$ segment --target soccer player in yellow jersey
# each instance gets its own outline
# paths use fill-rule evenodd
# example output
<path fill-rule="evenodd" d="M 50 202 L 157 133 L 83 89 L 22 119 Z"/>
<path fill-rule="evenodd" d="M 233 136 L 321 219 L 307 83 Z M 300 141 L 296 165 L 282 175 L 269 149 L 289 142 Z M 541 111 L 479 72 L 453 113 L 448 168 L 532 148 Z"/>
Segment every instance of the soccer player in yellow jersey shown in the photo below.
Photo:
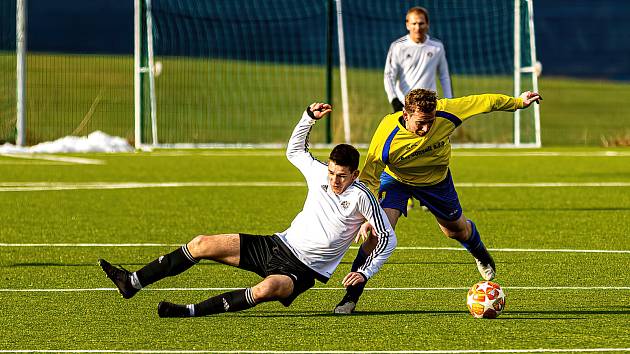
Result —
<path fill-rule="evenodd" d="M 460 242 L 473 256 L 484 280 L 494 279 L 496 270 L 495 263 L 484 245 L 474 222 L 464 216 L 451 176 L 449 165 L 451 150 L 450 136 L 462 122 L 473 116 L 494 111 L 513 111 L 527 107 L 543 98 L 537 93 L 528 91 L 517 97 L 495 94 L 474 95 L 452 99 L 438 99 L 434 91 L 423 89 L 413 89 L 406 95 L 403 111 L 390 114 L 384 117 L 373 136 L 367 155 L 365 165 L 359 177 L 379 199 L 391 225 L 395 227 L 399 217 L 407 214 L 407 203 L 410 198 L 418 199 L 435 217 L 441 229 L 446 236 Z M 360 248 L 352 267 L 352 271 L 360 270 L 374 247 L 377 240 L 368 236 L 372 227 L 367 222 L 361 229 L 359 235 L 367 238 Z M 353 312 L 365 285 L 349 286 L 345 296 L 333 312 L 346 314 Z"/>

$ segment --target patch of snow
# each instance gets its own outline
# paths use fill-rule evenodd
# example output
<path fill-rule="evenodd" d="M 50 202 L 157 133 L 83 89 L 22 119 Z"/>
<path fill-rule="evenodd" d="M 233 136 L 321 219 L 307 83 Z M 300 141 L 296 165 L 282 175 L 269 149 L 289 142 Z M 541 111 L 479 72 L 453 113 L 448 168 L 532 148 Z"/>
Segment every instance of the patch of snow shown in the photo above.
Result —
<path fill-rule="evenodd" d="M 21 147 L 6 143 L 0 147 L 0 154 L 23 153 L 76 153 L 99 152 L 113 153 L 116 152 L 133 152 L 134 148 L 124 139 L 120 137 L 110 136 L 100 131 L 96 131 L 86 136 L 81 137 L 73 136 L 67 136 L 51 142 L 45 142 L 29 147 Z"/>

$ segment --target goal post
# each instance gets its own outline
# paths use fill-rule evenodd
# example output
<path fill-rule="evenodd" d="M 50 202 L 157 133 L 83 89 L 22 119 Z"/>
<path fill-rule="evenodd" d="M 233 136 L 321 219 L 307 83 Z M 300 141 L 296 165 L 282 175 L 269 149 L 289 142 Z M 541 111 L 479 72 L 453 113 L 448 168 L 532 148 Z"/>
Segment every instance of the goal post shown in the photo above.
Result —
<path fill-rule="evenodd" d="M 499 93 L 518 96 L 522 91 L 538 89 L 532 0 L 507 0 L 487 2 L 468 0 L 432 0 L 421 3 L 430 13 L 430 36 L 442 41 L 445 46 L 455 97 L 485 93 Z M 350 106 L 353 143 L 369 142 L 370 137 L 383 115 L 392 112 L 383 87 L 383 71 L 385 56 L 391 43 L 406 34 L 405 15 L 409 7 L 417 5 L 404 1 L 393 1 L 389 2 L 354 0 L 343 0 L 344 30 L 347 56 L 349 101 L 342 104 Z M 452 136 L 453 145 L 461 147 L 540 147 L 540 112 L 538 104 L 528 110 L 516 110 L 513 114 L 503 112 L 494 112 L 466 121 Z M 442 95 L 438 80 L 438 96 Z"/>
<path fill-rule="evenodd" d="M 25 145 L 98 130 L 124 137 L 138 146 L 284 146 L 298 114 L 312 101 L 332 102 L 336 109 L 326 123 L 315 126 L 310 137 L 317 142 L 367 144 L 381 118 L 391 111 L 383 86 L 383 66 L 390 42 L 407 34 L 404 23 L 406 11 L 416 4 L 406 0 L 282 0 L 266 1 L 240 0 L 135 0 L 135 24 L 134 53 L 84 53 L 80 43 L 68 52 L 51 47 L 44 52 L 26 52 L 26 0 L 6 0 L 0 7 L 0 88 L 7 94 L 0 96 L 0 141 Z M 455 96 L 492 92 L 514 95 L 526 90 L 537 90 L 537 65 L 533 15 L 533 0 L 501 0 L 486 2 L 471 0 L 426 0 L 421 4 L 429 10 L 431 18 L 430 35 L 445 43 Z M 541 147 L 540 106 L 528 109 L 511 114 L 495 112 L 467 121 L 452 135 L 453 144 L 461 146 Z M 104 39 L 111 32 L 106 23 L 96 21 L 90 33 Z M 129 10 L 124 6 L 112 5 L 111 10 L 121 13 Z M 98 16 L 93 7 L 85 5 L 92 16 Z M 51 17 L 51 24 L 66 20 Z M 31 7 L 28 12 L 37 13 L 38 7 Z"/>
<path fill-rule="evenodd" d="M 285 145 L 287 137 L 301 111 L 312 101 L 325 101 L 329 92 L 327 63 L 333 37 L 329 35 L 329 24 L 326 14 L 332 14 L 328 0 L 298 2 L 291 0 L 281 0 L 270 2 L 220 0 L 197 0 L 184 2 L 171 0 L 150 0 L 135 0 L 144 4 L 137 7 L 141 14 L 138 27 L 145 23 L 152 22 L 151 30 L 139 34 L 148 41 L 136 58 L 146 55 L 148 59 L 137 66 L 137 92 L 142 110 L 136 110 L 141 144 L 162 147 L 232 147 L 255 146 L 279 147 Z M 311 135 L 313 140 L 323 142 L 329 140 L 325 124 L 315 126 Z M 148 133 L 153 134 L 153 141 L 147 141 Z M 144 124 L 151 120 L 154 124 Z"/>
<path fill-rule="evenodd" d="M 383 88 L 383 67 L 388 47 L 392 41 L 406 34 L 404 23 L 406 11 L 412 4 L 407 1 L 335 0 L 336 12 L 330 11 L 331 0 L 308 2 L 284 0 L 261 2 L 218 0 L 194 0 L 187 2 L 171 0 L 137 0 L 143 13 L 139 24 L 144 43 L 137 61 L 147 56 L 136 68 L 141 110 L 136 109 L 138 134 L 144 143 L 162 147 L 227 146 L 282 146 L 298 112 L 309 102 L 323 99 L 325 92 L 337 105 L 332 121 L 332 141 L 366 145 L 380 119 L 391 110 Z M 455 96 L 485 93 L 517 95 L 524 90 L 537 90 L 536 65 L 532 0 L 504 0 L 482 3 L 472 0 L 429 0 L 421 4 L 430 11 L 430 35 L 443 41 L 446 48 Z M 540 108 L 536 105 L 531 109 L 509 113 L 495 112 L 469 121 L 457 130 L 452 139 L 455 146 L 486 147 L 540 147 Z M 337 45 L 333 53 L 325 52 L 331 22 Z M 313 135 L 315 141 L 328 141 L 328 132 L 318 126 Z M 329 62 L 331 54 L 336 63 L 331 84 Z"/>
<path fill-rule="evenodd" d="M 526 90 L 538 91 L 538 83 L 537 78 L 540 70 L 537 61 L 535 47 L 535 41 L 533 15 L 533 0 L 529 0 L 525 3 L 521 0 L 514 0 L 514 96 L 518 96 L 522 92 Z M 540 128 L 540 114 L 539 105 L 536 104 L 532 107 L 533 111 L 533 129 L 534 138 L 524 142 L 521 130 L 521 110 L 514 111 L 514 141 L 513 143 L 515 147 L 541 147 Z M 521 48 L 523 44 L 528 50 L 524 51 L 529 54 L 528 63 L 524 65 L 522 63 L 523 52 Z M 529 76 L 531 79 L 530 86 L 522 84 L 522 76 Z"/>

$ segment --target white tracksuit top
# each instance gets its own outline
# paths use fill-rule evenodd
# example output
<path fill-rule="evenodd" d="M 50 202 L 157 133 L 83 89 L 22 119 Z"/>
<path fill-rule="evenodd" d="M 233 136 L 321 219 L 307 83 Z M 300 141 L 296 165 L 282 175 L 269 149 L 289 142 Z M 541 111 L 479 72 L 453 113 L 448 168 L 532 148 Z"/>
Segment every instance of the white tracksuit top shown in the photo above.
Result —
<path fill-rule="evenodd" d="M 395 233 L 377 200 L 364 184 L 356 180 L 340 196 L 334 193 L 328 183 L 328 166 L 313 157 L 308 150 L 308 136 L 312 127 L 316 121 L 305 112 L 295 128 L 288 143 L 286 155 L 290 162 L 300 170 L 307 182 L 308 192 L 303 209 L 295 218 L 287 230 L 277 234 L 285 243 L 299 260 L 318 273 L 328 278 L 332 275 L 350 246 L 360 227 L 367 219 L 374 228 L 374 232 L 379 240 L 377 246 L 367 259 L 365 264 L 357 270 L 369 279 L 376 273 L 392 253 L 397 243 Z"/>
<path fill-rule="evenodd" d="M 396 96 L 404 105 L 404 98 L 412 89 L 421 88 L 437 91 L 436 80 L 436 74 L 438 75 L 441 83 L 444 98 L 452 98 L 453 96 L 448 65 L 443 44 L 438 40 L 429 37 L 428 34 L 424 43 L 416 43 L 407 35 L 393 42 L 388 50 L 384 72 L 384 86 L 390 103 Z"/>

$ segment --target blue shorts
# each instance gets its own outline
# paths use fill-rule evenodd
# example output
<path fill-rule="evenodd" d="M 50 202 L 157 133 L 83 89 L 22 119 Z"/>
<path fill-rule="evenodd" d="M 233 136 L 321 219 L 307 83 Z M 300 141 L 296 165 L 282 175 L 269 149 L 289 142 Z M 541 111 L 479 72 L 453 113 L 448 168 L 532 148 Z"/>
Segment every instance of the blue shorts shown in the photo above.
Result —
<path fill-rule="evenodd" d="M 379 198 L 383 208 L 389 208 L 399 210 L 403 215 L 407 216 L 407 205 L 409 198 L 413 197 L 419 200 L 421 204 L 427 207 L 432 214 L 439 218 L 450 221 L 456 221 L 462 214 L 462 209 L 453 182 L 450 171 L 449 171 L 445 179 L 437 184 L 432 186 L 416 187 L 408 185 L 398 181 L 385 172 L 381 173 L 380 182 Z"/>

